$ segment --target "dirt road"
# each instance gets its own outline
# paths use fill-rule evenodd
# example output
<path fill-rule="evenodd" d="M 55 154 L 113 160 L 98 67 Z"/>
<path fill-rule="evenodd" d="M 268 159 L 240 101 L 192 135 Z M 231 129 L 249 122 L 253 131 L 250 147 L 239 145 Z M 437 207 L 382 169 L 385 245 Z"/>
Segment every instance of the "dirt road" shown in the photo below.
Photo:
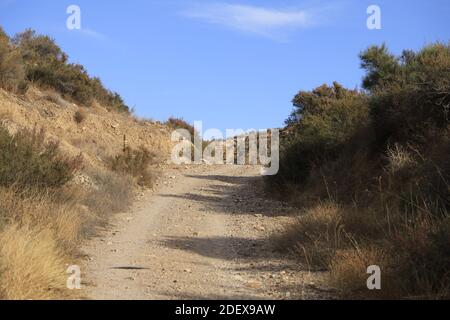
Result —
<path fill-rule="evenodd" d="M 82 270 L 83 282 L 83 295 L 90 299 L 305 299 L 326 298 L 329 293 L 320 286 L 322 274 L 310 274 L 295 261 L 277 251 L 273 238 L 292 217 L 292 210 L 278 202 L 265 199 L 262 193 L 262 181 L 258 168 L 245 166 L 199 166 L 194 168 L 171 169 L 165 174 L 156 191 L 143 196 L 130 212 L 117 215 L 112 224 L 101 236 L 89 241 L 84 249 L 87 258 Z"/>

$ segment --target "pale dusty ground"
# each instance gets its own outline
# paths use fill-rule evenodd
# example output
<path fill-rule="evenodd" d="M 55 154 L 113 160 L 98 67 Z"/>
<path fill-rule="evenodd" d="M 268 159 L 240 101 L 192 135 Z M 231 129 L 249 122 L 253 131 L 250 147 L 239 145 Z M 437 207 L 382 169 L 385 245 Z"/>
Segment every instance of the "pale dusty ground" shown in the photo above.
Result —
<path fill-rule="evenodd" d="M 321 286 L 324 275 L 319 273 L 309 273 L 297 262 L 279 253 L 273 240 L 284 224 L 292 220 L 292 209 L 278 202 L 265 199 L 262 194 L 262 181 L 257 167 L 241 166 L 200 166 L 191 168 L 169 169 L 154 192 L 143 195 L 131 212 L 116 215 L 112 224 L 102 235 L 88 242 L 84 249 L 86 262 L 82 269 L 83 283 L 82 295 L 89 299 L 318 299 L 329 298 L 331 293 Z"/>

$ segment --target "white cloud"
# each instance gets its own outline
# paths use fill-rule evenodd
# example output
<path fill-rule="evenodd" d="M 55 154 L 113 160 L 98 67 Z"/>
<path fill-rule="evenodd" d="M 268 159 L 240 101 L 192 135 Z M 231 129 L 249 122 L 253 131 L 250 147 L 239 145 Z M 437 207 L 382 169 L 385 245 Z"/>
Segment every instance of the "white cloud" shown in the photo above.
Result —
<path fill-rule="evenodd" d="M 94 30 L 87 28 L 82 28 L 78 30 L 81 34 L 98 39 L 106 39 L 106 36 L 103 34 Z"/>
<path fill-rule="evenodd" d="M 200 19 L 208 22 L 225 26 L 242 32 L 251 33 L 272 38 L 277 38 L 284 37 L 288 29 L 304 29 L 316 25 L 319 21 L 316 10 L 300 10 L 296 9 L 284 10 L 237 4 L 217 3 L 213 4 L 196 5 L 181 13 L 187 17 Z"/>

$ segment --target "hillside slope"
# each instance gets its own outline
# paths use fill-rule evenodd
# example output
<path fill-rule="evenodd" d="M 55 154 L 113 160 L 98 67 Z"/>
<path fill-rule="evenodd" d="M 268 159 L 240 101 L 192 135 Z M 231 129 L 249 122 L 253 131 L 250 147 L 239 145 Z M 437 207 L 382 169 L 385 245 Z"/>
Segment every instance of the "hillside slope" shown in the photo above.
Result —
<path fill-rule="evenodd" d="M 160 123 L 137 119 L 128 113 L 111 111 L 95 102 L 89 107 L 82 107 L 64 100 L 59 94 L 31 86 L 26 94 L 18 95 L 0 89 L 0 142 L 2 150 L 0 161 L 0 299 L 53 299 L 74 298 L 75 291 L 67 290 L 67 266 L 80 264 L 80 246 L 106 225 L 113 214 L 127 210 L 135 197 L 140 176 L 144 173 L 150 177 L 146 186 L 151 186 L 170 150 L 170 128 Z M 112 167 L 113 161 L 126 167 Z"/>
<path fill-rule="evenodd" d="M 74 156 L 82 153 L 85 161 L 93 166 L 103 166 L 107 158 L 120 152 L 124 146 L 124 136 L 126 139 L 126 145 L 134 149 L 143 146 L 155 153 L 160 159 L 165 158 L 170 153 L 170 129 L 161 123 L 144 120 L 140 120 L 126 113 L 110 112 L 107 108 L 96 103 L 90 108 L 81 107 L 62 98 L 59 94 L 51 91 L 46 92 L 32 86 L 25 95 L 17 95 L 0 89 L 0 122 L 13 134 L 20 128 L 37 129 L 44 129 L 47 138 L 59 141 L 62 150 L 69 155 Z M 74 118 L 75 114 L 81 108 L 86 115 L 86 119 L 82 123 L 77 123 Z"/>

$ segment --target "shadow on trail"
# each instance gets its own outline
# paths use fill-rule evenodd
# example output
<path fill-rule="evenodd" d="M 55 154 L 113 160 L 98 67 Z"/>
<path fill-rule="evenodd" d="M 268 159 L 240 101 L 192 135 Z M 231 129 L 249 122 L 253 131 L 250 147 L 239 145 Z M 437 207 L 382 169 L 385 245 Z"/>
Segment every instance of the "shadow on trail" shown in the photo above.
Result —
<path fill-rule="evenodd" d="M 169 237 L 162 241 L 169 248 L 179 250 L 187 250 L 202 256 L 218 259 L 232 260 L 239 259 L 250 259 L 255 261 L 261 259 L 274 258 L 277 252 L 269 243 L 267 239 L 257 239 L 230 237 L 210 237 L 206 238 L 186 237 Z"/>
<path fill-rule="evenodd" d="M 270 274 L 277 284 L 277 290 L 283 292 L 297 292 L 300 285 L 283 281 L 280 275 L 289 272 L 304 272 L 308 269 L 298 261 L 298 257 L 287 250 L 290 245 L 284 241 L 284 234 L 271 233 L 259 238 L 248 236 L 244 233 L 240 233 L 239 236 L 229 236 L 225 235 L 204 237 L 194 236 L 173 236 L 162 239 L 162 245 L 169 249 L 190 252 L 203 257 L 234 262 L 223 271 L 229 270 L 231 275 L 237 273 L 252 274 L 254 279 L 266 279 Z M 179 194 L 161 194 L 162 197 L 191 201 L 200 204 L 199 209 L 210 214 L 221 214 L 249 216 L 250 220 L 244 219 L 251 226 L 253 220 L 257 226 L 259 219 L 266 219 L 287 216 L 291 216 L 296 210 L 280 202 L 268 199 L 264 192 L 263 178 L 259 176 L 196 175 L 187 175 L 188 178 L 204 180 L 201 186 L 192 188 L 189 193 Z M 253 299 L 259 296 L 240 291 L 234 285 L 223 292 L 217 292 L 213 297 L 209 294 L 204 296 L 188 292 L 177 293 L 178 299 Z M 307 296 L 313 296 L 316 289 L 307 287 L 303 283 L 301 292 L 305 292 Z M 269 287 L 262 287 L 254 292 L 269 290 Z M 224 292 L 233 292 L 230 296 Z"/>
<path fill-rule="evenodd" d="M 185 177 L 204 180 L 208 181 L 205 187 L 185 194 L 162 194 L 161 197 L 175 198 L 193 201 L 203 204 L 202 211 L 215 212 L 237 215 L 260 215 L 269 217 L 284 216 L 290 216 L 294 210 L 282 202 L 268 199 L 264 192 L 264 182 L 262 176 L 237 176 L 215 175 L 188 175 Z"/>

